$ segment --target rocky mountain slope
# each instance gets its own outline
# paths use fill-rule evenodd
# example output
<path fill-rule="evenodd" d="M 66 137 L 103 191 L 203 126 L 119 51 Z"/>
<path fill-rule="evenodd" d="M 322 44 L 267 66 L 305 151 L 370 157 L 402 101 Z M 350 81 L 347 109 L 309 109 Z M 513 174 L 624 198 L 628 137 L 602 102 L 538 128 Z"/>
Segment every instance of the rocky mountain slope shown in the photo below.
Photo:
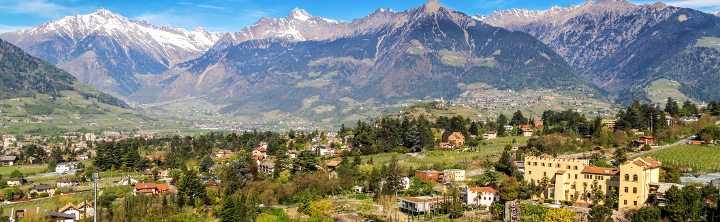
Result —
<path fill-rule="evenodd" d="M 69 16 L 36 27 L 0 34 L 0 37 L 22 48 L 33 55 L 50 62 L 68 71 L 80 80 L 95 87 L 124 96 L 131 94 L 145 85 L 153 78 L 153 74 L 163 73 L 176 64 L 199 57 L 217 42 L 224 33 L 214 33 L 199 28 L 191 31 L 167 26 L 155 26 L 147 22 L 129 19 L 104 9 L 100 9 L 93 13 L 86 15 Z"/>
<path fill-rule="evenodd" d="M 634 99 L 644 99 L 643 88 L 656 79 L 667 78 L 680 81 L 686 94 L 692 94 L 696 99 L 707 100 L 720 98 L 720 89 L 714 89 L 709 93 L 690 92 L 701 84 L 700 79 L 718 75 L 709 71 L 695 72 L 716 65 L 711 61 L 700 59 L 682 64 L 676 60 L 697 54 L 699 40 L 705 37 L 717 37 L 718 17 L 694 10 L 667 6 L 661 3 L 638 5 L 622 0 L 598 0 L 594 2 L 589 1 L 579 6 L 572 6 L 565 8 L 554 7 L 544 11 L 515 10 L 498 11 L 486 16 L 474 16 L 478 20 L 507 29 L 529 33 L 545 43 L 566 59 L 576 70 L 596 84 L 609 91 L 620 95 L 619 102 L 630 102 Z"/>
<path fill-rule="evenodd" d="M 327 23 L 336 27 L 336 32 L 320 36 L 298 35 L 291 38 L 276 38 L 249 40 L 217 50 L 211 50 L 200 58 L 181 64 L 181 73 L 160 88 L 138 93 L 138 97 L 158 96 L 152 100 L 169 100 L 203 95 L 218 104 L 232 104 L 223 108 L 223 112 L 234 112 L 251 107 L 255 110 L 277 110 L 293 112 L 306 106 L 326 106 L 340 114 L 349 101 L 378 101 L 389 103 L 407 99 L 422 99 L 458 96 L 464 84 L 480 82 L 502 89 L 570 88 L 593 91 L 593 87 L 579 75 L 551 49 L 528 34 L 509 31 L 482 23 L 460 12 L 448 8 L 433 0 L 420 7 L 403 12 L 381 10 L 349 23 Z M 319 23 L 328 21 L 305 15 Z M 297 10 L 284 20 L 292 19 Z"/>

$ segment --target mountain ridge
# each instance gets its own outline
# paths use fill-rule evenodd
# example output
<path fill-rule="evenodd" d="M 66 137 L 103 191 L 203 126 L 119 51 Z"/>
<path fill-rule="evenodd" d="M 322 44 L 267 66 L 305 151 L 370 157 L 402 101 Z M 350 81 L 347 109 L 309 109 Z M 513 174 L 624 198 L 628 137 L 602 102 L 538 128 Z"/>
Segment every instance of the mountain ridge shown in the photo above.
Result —
<path fill-rule="evenodd" d="M 588 1 L 581 5 L 564 8 L 555 7 L 544 11 L 513 10 L 492 12 L 489 16 L 475 16 L 474 18 L 511 30 L 529 33 L 545 43 L 561 55 L 581 74 L 599 86 L 618 96 L 618 103 L 628 104 L 636 99 L 648 101 L 642 87 L 658 79 L 671 77 L 675 80 L 680 80 L 682 93 L 693 95 L 695 99 L 707 101 L 718 99 L 718 90 L 714 89 L 707 93 L 702 93 L 691 89 L 703 84 L 680 76 L 699 77 L 701 73 L 691 73 L 695 64 L 710 68 L 716 65 L 704 63 L 700 60 L 685 64 L 684 69 L 677 64 L 669 65 L 676 56 L 692 49 L 703 37 L 720 37 L 718 33 L 711 28 L 720 24 L 718 17 L 697 10 L 668 6 L 662 3 L 636 5 L 626 1 L 616 1 L 607 0 L 594 2 Z M 672 66 L 674 74 L 669 74 L 667 69 Z"/>
<path fill-rule="evenodd" d="M 83 15 L 69 16 L 34 27 L 0 34 L 0 37 L 24 49 L 29 53 L 59 66 L 68 71 L 80 80 L 98 88 L 124 96 L 132 93 L 148 83 L 144 78 L 151 78 L 154 76 L 141 77 L 137 75 L 162 73 L 176 64 L 199 56 L 210 48 L 220 37 L 223 33 L 215 33 L 202 29 L 187 30 L 168 26 L 155 26 L 146 21 L 130 19 L 101 8 L 91 14 Z"/>
<path fill-rule="evenodd" d="M 462 91 L 461 86 L 468 83 L 481 82 L 505 89 L 576 87 L 595 92 L 594 86 L 585 81 L 548 47 L 528 34 L 509 31 L 482 23 L 461 12 L 450 9 L 435 1 L 403 12 L 377 10 L 372 14 L 348 23 L 336 24 L 354 29 L 341 29 L 332 36 L 321 40 L 299 41 L 278 38 L 250 40 L 218 50 L 211 50 L 199 58 L 182 64 L 178 70 L 179 74 L 165 85 L 137 96 L 160 95 L 159 102 L 192 97 L 204 98 L 219 104 L 230 104 L 220 110 L 229 113 L 252 109 L 258 112 L 277 110 L 284 112 L 293 112 L 315 106 L 330 107 L 336 114 L 322 113 L 330 118 L 346 109 L 348 100 L 361 102 L 372 101 L 387 104 L 409 99 L 427 99 L 458 96 Z"/>

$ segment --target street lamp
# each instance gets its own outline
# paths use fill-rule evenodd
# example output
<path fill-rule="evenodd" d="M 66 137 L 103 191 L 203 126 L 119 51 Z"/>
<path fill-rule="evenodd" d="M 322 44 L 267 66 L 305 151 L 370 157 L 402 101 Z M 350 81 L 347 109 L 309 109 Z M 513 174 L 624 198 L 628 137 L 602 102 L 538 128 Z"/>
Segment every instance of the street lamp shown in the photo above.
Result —
<path fill-rule="evenodd" d="M 98 210 L 97 205 L 97 190 L 98 188 L 97 181 L 99 178 L 99 174 L 97 173 L 93 173 L 92 175 L 92 179 L 94 182 L 94 216 L 93 221 L 96 222 L 97 222 L 97 214 Z"/>

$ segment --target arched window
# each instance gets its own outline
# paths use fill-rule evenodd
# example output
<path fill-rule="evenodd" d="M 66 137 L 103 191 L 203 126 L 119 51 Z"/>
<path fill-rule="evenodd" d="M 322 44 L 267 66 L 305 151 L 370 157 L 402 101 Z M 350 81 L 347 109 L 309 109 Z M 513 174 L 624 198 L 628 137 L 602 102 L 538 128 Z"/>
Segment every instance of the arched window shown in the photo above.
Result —
<path fill-rule="evenodd" d="M 637 174 L 634 174 L 633 177 L 633 181 L 638 181 L 638 177 Z"/>

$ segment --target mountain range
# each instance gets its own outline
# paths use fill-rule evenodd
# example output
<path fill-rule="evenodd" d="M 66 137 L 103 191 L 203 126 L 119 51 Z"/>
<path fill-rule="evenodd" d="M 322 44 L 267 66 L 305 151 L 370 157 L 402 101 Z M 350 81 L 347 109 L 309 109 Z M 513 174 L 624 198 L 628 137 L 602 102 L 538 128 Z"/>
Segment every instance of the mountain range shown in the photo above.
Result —
<path fill-rule="evenodd" d="M 697 10 L 668 6 L 662 3 L 636 5 L 624 0 L 599 0 L 595 2 L 588 1 L 581 5 L 564 8 L 556 7 L 543 11 L 536 11 L 517 9 L 495 12 L 487 16 L 478 15 L 474 18 L 489 24 L 511 30 L 524 32 L 535 36 L 557 52 L 582 75 L 604 89 L 619 96 L 617 101 L 621 103 L 630 103 L 634 100 L 645 100 L 645 90 L 653 80 L 664 78 L 680 82 L 682 92 L 695 99 L 705 101 L 720 99 L 720 88 L 716 87 L 720 82 L 720 73 L 717 68 L 717 39 L 720 35 L 720 18 Z"/>
<path fill-rule="evenodd" d="M 129 19 L 104 9 L 100 9 L 89 15 L 68 16 L 39 26 L 1 34 L 1 38 L 22 48 L 31 54 L 54 64 L 71 73 L 83 82 L 117 95 L 126 96 L 147 85 L 155 74 L 163 73 L 176 64 L 199 57 L 219 40 L 223 33 L 215 33 L 200 29 L 189 31 L 183 29 L 166 26 L 155 26 L 145 21 L 138 21 Z"/>
<path fill-rule="evenodd" d="M 417 8 L 401 11 L 379 9 L 365 17 L 346 22 L 313 16 L 301 9 L 294 9 L 285 18 L 263 18 L 253 25 L 232 33 L 220 33 L 197 29 L 189 31 L 126 18 L 104 9 L 88 15 L 69 16 L 36 27 L 0 34 L 0 38 L 15 44 L 33 55 L 57 65 L 84 82 L 124 99 L 131 104 L 157 104 L 190 99 L 201 100 L 219 107 L 217 112 L 234 115 L 276 111 L 308 115 L 317 114 L 319 107 L 332 112 L 322 112 L 325 121 L 336 123 L 364 108 L 362 104 L 389 105 L 402 101 L 458 97 L 468 84 L 483 83 L 495 88 L 521 91 L 529 89 L 573 90 L 596 96 L 608 95 L 620 103 L 647 99 L 647 90 L 658 78 L 680 82 L 680 91 L 694 99 L 706 101 L 720 98 L 720 47 L 720 17 L 691 9 L 672 7 L 661 3 L 636 5 L 623 0 L 599 0 L 565 8 L 555 7 L 542 11 L 515 9 L 472 16 L 448 8 L 434 0 L 430 1 Z"/>
<path fill-rule="evenodd" d="M 380 11 L 349 23 L 331 23 L 322 25 L 338 25 L 337 31 L 327 36 L 315 36 L 321 40 L 297 41 L 302 35 L 290 36 L 290 40 L 281 38 L 248 40 L 221 50 L 211 51 L 197 59 L 178 65 L 184 69 L 172 82 L 162 87 L 162 93 L 155 93 L 161 100 L 174 99 L 197 95 L 209 94 L 219 102 L 233 104 L 229 107 L 250 105 L 290 111 L 301 108 L 303 100 L 314 96 L 320 97 L 316 105 L 336 105 L 343 97 L 358 101 L 375 100 L 393 102 L 409 98 L 414 99 L 453 97 L 460 93 L 459 84 L 481 82 L 497 87 L 520 90 L 527 89 L 583 86 L 586 82 L 549 48 L 531 36 L 520 32 L 511 32 L 482 23 L 460 12 L 449 9 L 436 2 L 432 1 L 423 6 L 403 12 Z M 287 18 L 296 19 L 294 12 Z M 592 88 L 588 83 L 584 88 Z M 353 29 L 347 27 L 362 27 Z"/>

